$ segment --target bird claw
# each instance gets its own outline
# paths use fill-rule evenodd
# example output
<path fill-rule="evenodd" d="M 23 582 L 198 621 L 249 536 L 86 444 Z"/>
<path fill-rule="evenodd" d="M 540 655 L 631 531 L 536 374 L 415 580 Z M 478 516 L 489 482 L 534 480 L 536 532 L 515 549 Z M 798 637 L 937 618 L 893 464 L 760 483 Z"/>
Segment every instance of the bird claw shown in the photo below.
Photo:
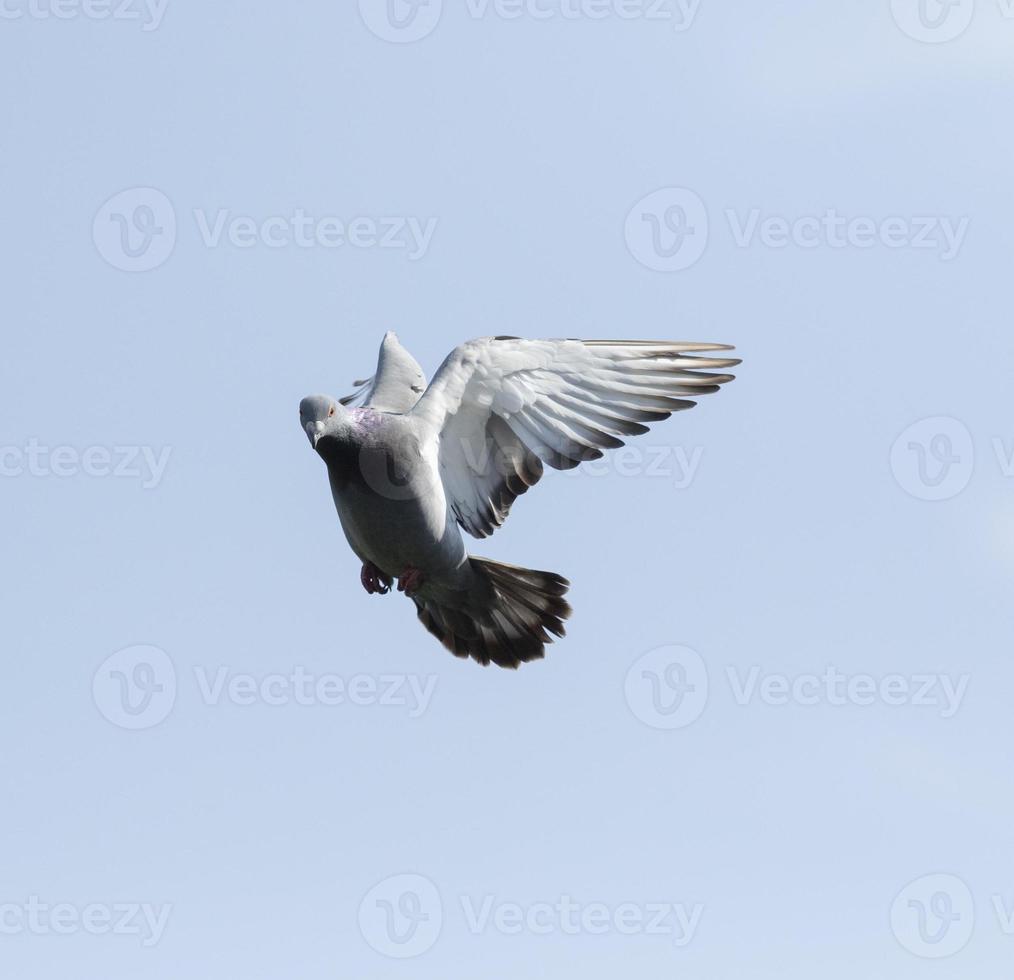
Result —
<path fill-rule="evenodd" d="M 398 590 L 409 596 L 413 595 L 423 585 L 423 576 L 421 570 L 411 567 L 407 567 L 402 573 L 398 581 Z"/>
<path fill-rule="evenodd" d="M 365 590 L 370 594 L 387 594 L 390 590 L 390 585 L 384 579 L 383 573 L 376 566 L 369 562 L 365 562 L 362 567 L 361 576 L 361 582 Z"/>

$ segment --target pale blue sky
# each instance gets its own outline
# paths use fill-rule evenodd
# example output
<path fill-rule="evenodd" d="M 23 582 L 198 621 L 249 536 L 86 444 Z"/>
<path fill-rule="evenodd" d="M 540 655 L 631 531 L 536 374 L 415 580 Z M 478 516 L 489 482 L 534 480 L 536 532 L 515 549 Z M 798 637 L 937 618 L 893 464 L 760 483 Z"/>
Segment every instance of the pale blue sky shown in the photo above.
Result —
<path fill-rule="evenodd" d="M 1010 407 L 1014 24 L 1001 0 L 919 9 L 915 0 L 828 4 L 707 0 L 691 5 L 568 0 L 570 16 L 543 16 L 560 5 L 459 2 L 393 10 L 420 39 L 400 44 L 381 4 L 140 3 L 100 20 L 93 5 L 5 0 L 0 26 L 3 338 L 0 372 L 4 633 L 0 831 L 0 974 L 25 980 L 64 978 L 611 977 L 990 980 L 1009 974 L 1014 870 L 1010 775 L 1014 429 Z M 481 334 L 702 339 L 735 343 L 744 361 L 732 386 L 632 444 L 642 451 L 592 473 L 550 474 L 473 553 L 563 573 L 573 580 L 570 634 L 543 661 L 511 674 L 456 661 L 422 630 L 403 596 L 367 597 L 334 515 L 323 469 L 297 426 L 298 399 L 371 373 L 384 330 L 393 328 L 430 374 L 458 341 Z M 656 902 L 677 905 L 693 924 L 685 945 L 676 911 L 651 930 Z M 555 906 L 568 898 L 591 918 L 573 934 Z M 68 906 L 44 922 L 31 905 Z M 672 679 L 696 686 L 676 703 Z M 114 930 L 131 902 L 144 910 Z"/>

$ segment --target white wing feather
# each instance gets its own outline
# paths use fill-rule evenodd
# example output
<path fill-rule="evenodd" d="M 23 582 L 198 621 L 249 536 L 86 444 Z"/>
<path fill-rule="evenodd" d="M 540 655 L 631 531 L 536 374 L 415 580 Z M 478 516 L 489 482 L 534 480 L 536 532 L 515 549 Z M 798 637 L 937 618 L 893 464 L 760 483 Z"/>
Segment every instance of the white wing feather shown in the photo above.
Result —
<path fill-rule="evenodd" d="M 469 341 L 450 353 L 411 413 L 435 435 L 442 483 L 455 516 L 464 529 L 478 537 L 487 536 L 503 523 L 514 500 L 541 478 L 543 461 L 556 469 L 569 469 L 583 461 L 601 457 L 603 450 L 624 445 L 621 437 L 648 432 L 647 425 L 695 404 L 690 398 L 715 391 L 734 376 L 710 372 L 738 365 L 738 359 L 699 355 L 733 349 L 727 345 L 662 341 L 527 340 L 498 337 Z"/>
<path fill-rule="evenodd" d="M 426 378 L 420 366 L 400 343 L 395 333 L 389 331 L 383 339 L 379 353 L 377 370 L 374 376 L 354 383 L 358 390 L 352 394 L 339 399 L 343 405 L 368 405 L 380 411 L 402 413 L 411 411 L 426 387 Z"/>

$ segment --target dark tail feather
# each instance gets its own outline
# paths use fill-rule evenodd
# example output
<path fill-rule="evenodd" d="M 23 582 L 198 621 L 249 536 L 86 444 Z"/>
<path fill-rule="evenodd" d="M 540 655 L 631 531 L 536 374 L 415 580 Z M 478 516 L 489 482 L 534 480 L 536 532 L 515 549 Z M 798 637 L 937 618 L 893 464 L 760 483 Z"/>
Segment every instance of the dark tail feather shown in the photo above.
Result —
<path fill-rule="evenodd" d="M 570 583 L 558 574 L 527 569 L 481 558 L 469 557 L 473 578 L 472 586 L 453 600 L 439 602 L 415 596 L 418 617 L 426 628 L 458 657 L 470 657 L 484 665 L 492 663 L 508 668 L 517 668 L 521 663 L 543 658 L 545 644 L 565 635 L 564 621 L 571 614 L 571 608 L 564 598 Z"/>

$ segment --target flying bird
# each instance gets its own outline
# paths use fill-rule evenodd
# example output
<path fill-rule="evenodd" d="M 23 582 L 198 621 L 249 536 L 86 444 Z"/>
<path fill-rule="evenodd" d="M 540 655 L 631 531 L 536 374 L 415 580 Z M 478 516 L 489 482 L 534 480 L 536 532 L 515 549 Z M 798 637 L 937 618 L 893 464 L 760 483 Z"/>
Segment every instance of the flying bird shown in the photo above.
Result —
<path fill-rule="evenodd" d="M 325 461 L 334 502 L 347 540 L 362 563 L 361 583 L 369 594 L 387 594 L 394 584 L 414 602 L 420 622 L 456 656 L 509 668 L 543 657 L 545 644 L 562 635 L 571 609 L 565 598 L 570 582 L 555 573 L 527 569 L 467 554 L 461 531 L 483 539 L 503 524 L 515 500 L 541 479 L 545 465 L 564 471 L 624 444 L 620 437 L 646 433 L 650 424 L 693 406 L 695 397 L 714 392 L 734 377 L 723 371 L 741 362 L 715 353 L 734 349 L 720 344 L 641 340 L 532 340 L 500 336 L 471 340 L 451 351 L 428 386 L 423 371 L 391 331 L 383 338 L 376 373 L 347 397 L 307 396 L 299 405 L 300 423 L 317 454 Z"/>

